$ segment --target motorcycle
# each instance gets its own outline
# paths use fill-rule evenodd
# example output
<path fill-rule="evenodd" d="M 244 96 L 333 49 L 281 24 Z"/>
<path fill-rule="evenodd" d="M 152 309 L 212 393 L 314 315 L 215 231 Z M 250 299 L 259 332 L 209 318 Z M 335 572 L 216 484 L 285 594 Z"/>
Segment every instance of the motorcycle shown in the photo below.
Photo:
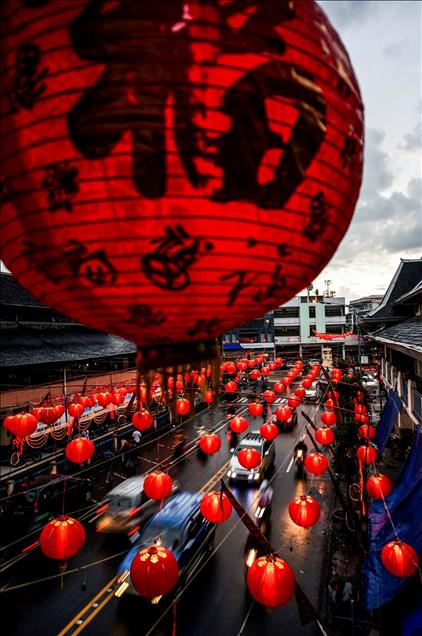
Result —
<path fill-rule="evenodd" d="M 295 451 L 294 459 L 297 471 L 298 476 L 304 479 L 305 475 L 305 470 L 304 463 L 306 455 L 306 451 L 303 451 L 305 450 L 300 448 Z"/>
<path fill-rule="evenodd" d="M 254 522 L 261 533 L 265 535 L 269 531 L 272 503 L 272 491 L 270 497 L 262 496 L 260 497 L 253 517 Z M 249 569 L 257 558 L 265 553 L 261 545 L 257 542 L 255 537 L 251 534 L 249 534 L 244 548 L 246 572 Z"/>

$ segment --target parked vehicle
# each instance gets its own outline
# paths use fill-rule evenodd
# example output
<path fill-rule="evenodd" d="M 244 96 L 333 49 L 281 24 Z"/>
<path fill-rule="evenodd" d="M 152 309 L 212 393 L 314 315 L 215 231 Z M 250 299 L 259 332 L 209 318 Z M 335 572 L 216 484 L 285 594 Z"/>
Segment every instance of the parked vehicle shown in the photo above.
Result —
<path fill-rule="evenodd" d="M 147 497 L 143 490 L 145 476 L 138 475 L 125 480 L 108 493 L 99 509 L 103 511 L 97 519 L 97 532 L 104 533 L 130 533 L 132 529 L 145 522 L 148 518 L 159 510 L 160 506 L 160 502 Z M 178 483 L 173 481 L 172 493 L 176 493 L 178 489 Z"/>
<path fill-rule="evenodd" d="M 259 432 L 249 432 L 241 441 L 233 452 L 229 468 L 227 475 L 231 481 L 242 481 L 256 485 L 260 484 L 265 475 L 269 469 L 274 464 L 275 456 L 275 449 L 274 442 L 265 440 L 260 436 Z M 257 468 L 253 469 L 244 468 L 238 461 L 238 456 L 240 451 L 247 448 L 253 448 L 261 454 L 261 463 Z"/>
<path fill-rule="evenodd" d="M 304 399 L 303 397 L 303 402 L 308 402 L 312 403 L 317 402 L 320 396 L 320 386 L 318 381 L 314 381 L 310 387 L 306 389 L 305 388 L 306 393 Z"/>
<path fill-rule="evenodd" d="M 200 511 L 200 503 L 203 495 L 189 492 L 179 492 L 166 504 L 158 514 L 154 515 L 141 531 L 135 545 L 118 567 L 119 584 L 130 583 L 125 590 L 126 594 L 137 595 L 136 591 L 130 582 L 130 566 L 139 549 L 156 544 L 171 550 L 178 563 L 179 569 L 179 575 L 178 584 L 174 592 L 192 576 L 206 556 L 212 551 L 215 537 L 215 525 L 205 519 Z M 147 601 L 155 605 L 160 601 L 160 597 Z"/>

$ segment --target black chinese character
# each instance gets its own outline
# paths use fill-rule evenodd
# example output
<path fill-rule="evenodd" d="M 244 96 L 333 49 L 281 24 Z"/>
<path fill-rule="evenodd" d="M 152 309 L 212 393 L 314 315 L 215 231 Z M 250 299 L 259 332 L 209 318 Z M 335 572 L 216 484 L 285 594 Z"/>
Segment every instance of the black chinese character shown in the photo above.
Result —
<path fill-rule="evenodd" d="M 135 323 L 141 327 L 147 327 L 155 325 L 159 326 L 164 323 L 167 319 L 163 312 L 159 311 L 154 311 L 149 305 L 143 304 L 136 304 L 134 305 L 130 305 L 128 308 L 129 315 L 128 322 Z"/>
<path fill-rule="evenodd" d="M 215 317 L 210 319 L 198 319 L 195 325 L 187 330 L 187 336 L 194 337 L 200 334 L 205 334 L 208 336 L 214 335 L 218 328 L 221 321 L 219 317 Z"/>
<path fill-rule="evenodd" d="M 189 269 L 197 260 L 200 255 L 201 238 L 191 238 L 188 232 L 178 224 L 174 227 L 165 227 L 165 236 L 151 240 L 151 244 L 158 244 L 156 250 L 143 256 L 141 262 L 146 277 L 159 287 L 171 291 L 180 291 L 185 289 L 190 283 Z M 207 251 L 213 249 L 213 245 L 206 241 L 203 248 Z"/>
<path fill-rule="evenodd" d="M 54 212 L 60 209 L 64 209 L 70 213 L 73 208 L 72 201 L 79 191 L 79 185 L 77 182 L 79 171 L 75 166 L 71 166 L 67 160 L 50 164 L 45 167 L 46 175 L 42 182 L 42 187 L 48 191 L 48 198 L 49 210 Z"/>
<path fill-rule="evenodd" d="M 256 280 L 257 276 L 249 274 L 247 271 L 242 270 L 238 270 L 228 274 L 221 276 L 220 280 L 223 281 L 235 280 L 235 283 L 228 293 L 228 297 L 227 306 L 232 306 L 236 301 L 241 291 L 252 285 L 252 283 Z"/>
<path fill-rule="evenodd" d="M 304 234 L 310 241 L 315 242 L 320 234 L 324 231 L 328 221 L 328 216 L 329 206 L 325 196 L 324 192 L 320 191 L 312 197 L 310 204 L 311 217 L 310 221 L 304 230 Z"/>
<path fill-rule="evenodd" d="M 277 247 L 277 252 L 278 256 L 282 258 L 290 255 L 291 251 L 288 245 L 289 244 L 285 242 L 280 244 Z"/>
<path fill-rule="evenodd" d="M 25 242 L 26 248 L 23 253 L 28 257 L 50 282 L 58 284 L 67 279 L 84 278 L 90 283 L 96 286 L 110 285 L 115 283 L 117 279 L 117 272 L 108 259 L 105 251 L 101 249 L 88 254 L 86 247 L 78 241 L 72 240 L 63 248 L 49 246 L 47 251 L 43 245 L 38 246 L 30 242 Z"/>
<path fill-rule="evenodd" d="M 41 54 L 39 45 L 34 44 L 25 44 L 18 48 L 16 55 L 15 70 L 12 80 L 11 96 L 12 108 L 16 111 L 21 108 L 28 109 L 32 109 L 38 98 L 44 93 L 46 86 L 44 80 L 48 73 L 48 68 L 39 69 Z"/>
<path fill-rule="evenodd" d="M 342 167 L 348 169 L 351 173 L 354 169 L 357 158 L 358 152 L 358 144 L 356 139 L 350 132 L 345 138 L 343 147 L 341 151 Z"/>
<path fill-rule="evenodd" d="M 278 292 L 282 290 L 286 287 L 286 281 L 285 277 L 281 273 L 282 266 L 279 264 L 277 264 L 274 271 L 272 275 L 270 284 L 263 290 L 259 290 L 254 294 L 253 299 L 256 302 L 261 302 L 272 298 L 277 295 Z"/>

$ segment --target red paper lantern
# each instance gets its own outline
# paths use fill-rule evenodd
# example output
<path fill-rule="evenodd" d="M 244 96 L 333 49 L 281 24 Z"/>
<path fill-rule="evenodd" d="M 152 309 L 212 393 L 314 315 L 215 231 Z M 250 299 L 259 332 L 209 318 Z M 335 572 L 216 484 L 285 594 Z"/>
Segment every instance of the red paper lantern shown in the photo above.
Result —
<path fill-rule="evenodd" d="M 355 418 L 354 418 L 357 423 L 361 423 L 368 424 L 370 421 L 369 416 L 366 414 L 355 414 Z"/>
<path fill-rule="evenodd" d="M 225 365 L 225 371 L 229 374 L 235 374 L 236 372 L 236 366 L 234 363 L 230 362 Z"/>
<path fill-rule="evenodd" d="M 367 412 L 367 407 L 363 404 L 357 404 L 355 407 L 355 414 L 362 415 L 366 414 Z"/>
<path fill-rule="evenodd" d="M 361 438 L 367 439 L 371 439 L 375 437 L 376 432 L 374 427 L 368 424 L 364 424 L 359 427 L 358 432 L 358 433 Z"/>
<path fill-rule="evenodd" d="M 232 3 L 161 0 L 157 2 L 119 2 L 104 13 L 102 3 L 64 0 L 58 3 L 11 1 L 11 10 L 3 17 L 2 84 L 2 166 L 6 202 L 3 210 L 2 257 L 19 282 L 42 302 L 89 326 L 117 334 L 142 346 L 183 343 L 186 355 L 192 340 L 210 339 L 288 300 L 312 281 L 330 259 L 350 223 L 362 178 L 363 105 L 353 70 L 340 38 L 316 2 L 258 3 L 253 13 Z"/>
<path fill-rule="evenodd" d="M 263 408 L 262 404 L 256 402 L 252 402 L 248 404 L 248 410 L 251 416 L 257 417 L 262 416 L 263 412 Z"/>
<path fill-rule="evenodd" d="M 80 436 L 82 437 L 77 437 L 70 441 L 66 446 L 65 453 L 68 460 L 74 463 L 82 464 L 86 461 L 91 458 L 94 453 L 95 448 L 94 444 L 90 439 Z"/>
<path fill-rule="evenodd" d="M 38 410 L 38 417 L 39 421 L 47 425 L 50 425 L 57 421 L 64 413 L 64 408 L 61 404 L 56 406 L 42 407 Z"/>
<path fill-rule="evenodd" d="M 260 428 L 260 435 L 265 439 L 269 441 L 273 440 L 274 439 L 278 436 L 279 432 L 278 428 L 275 424 L 269 423 L 264 423 Z"/>
<path fill-rule="evenodd" d="M 166 594 L 175 587 L 178 580 L 178 565 L 173 553 L 161 546 L 155 545 L 149 547 L 143 548 L 134 558 L 131 564 L 130 571 L 130 576 L 132 584 L 136 591 L 142 596 L 148 598 L 154 598 Z"/>
<path fill-rule="evenodd" d="M 320 507 L 317 501 L 309 495 L 302 495 L 293 499 L 289 505 L 289 515 L 293 522 L 301 527 L 308 528 L 316 524 L 320 517 Z"/>
<path fill-rule="evenodd" d="M 97 394 L 97 401 L 100 406 L 104 407 L 104 408 L 108 406 L 112 401 L 113 395 L 109 392 L 102 392 Z"/>
<path fill-rule="evenodd" d="M 280 382 L 277 382 L 273 384 L 273 389 L 275 392 L 280 394 L 281 393 L 285 390 L 285 388 L 284 384 Z"/>
<path fill-rule="evenodd" d="M 240 450 L 237 456 L 238 462 L 239 460 L 240 465 L 247 469 L 255 469 L 260 465 L 261 461 L 261 454 L 256 449 L 250 448 L 247 448 Z"/>
<path fill-rule="evenodd" d="M 246 431 L 249 425 L 247 420 L 244 417 L 238 416 L 231 418 L 229 425 L 232 431 L 238 434 L 243 432 Z"/>
<path fill-rule="evenodd" d="M 173 480 L 167 473 L 160 471 L 154 471 L 145 477 L 143 488 L 144 492 L 150 499 L 161 500 L 169 496 L 172 490 Z"/>
<path fill-rule="evenodd" d="M 178 398 L 176 401 L 176 410 L 179 415 L 183 416 L 189 413 L 191 406 L 189 400 L 185 398 Z"/>
<path fill-rule="evenodd" d="M 82 404 L 78 403 L 71 403 L 68 408 L 68 412 L 70 416 L 76 418 L 80 417 L 83 413 L 85 409 L 85 408 Z"/>
<path fill-rule="evenodd" d="M 306 398 L 306 391 L 303 387 L 299 387 L 295 390 L 294 395 L 301 399 L 303 399 L 305 396 Z"/>
<path fill-rule="evenodd" d="M 152 426 L 154 422 L 154 419 L 152 415 L 148 410 L 144 409 L 140 409 L 133 414 L 132 419 L 132 423 L 137 430 L 142 431 L 146 430 Z"/>
<path fill-rule="evenodd" d="M 118 391 L 116 391 L 111 394 L 112 395 L 112 399 L 111 402 L 116 406 L 117 406 L 121 405 L 124 401 L 125 397 L 124 394 Z"/>
<path fill-rule="evenodd" d="M 288 399 L 288 405 L 292 408 L 297 408 L 301 403 L 301 399 L 296 396 L 293 396 Z"/>
<path fill-rule="evenodd" d="M 78 399 L 78 403 L 83 406 L 84 410 L 86 408 L 92 407 L 92 401 L 90 397 L 88 396 L 80 396 Z"/>
<path fill-rule="evenodd" d="M 270 372 L 270 371 L 269 367 L 262 367 L 261 370 L 261 375 L 266 376 L 268 376 Z"/>
<path fill-rule="evenodd" d="M 250 379 L 254 381 L 256 381 L 260 379 L 261 375 L 259 371 L 257 369 L 253 369 L 249 374 Z"/>
<path fill-rule="evenodd" d="M 323 445 L 327 445 L 331 444 L 334 440 L 334 435 L 333 431 L 329 428 L 319 428 L 315 433 L 315 437 L 317 442 Z"/>
<path fill-rule="evenodd" d="M 273 556 L 264 556 L 255 560 L 249 569 L 247 575 L 247 582 L 248 588 L 253 598 L 258 602 L 267 607 L 276 607 L 287 604 L 291 599 L 294 593 L 295 587 L 295 577 L 293 572 L 289 565 L 279 557 Z"/>
<path fill-rule="evenodd" d="M 289 387 L 292 382 L 292 377 L 290 376 L 286 376 L 280 380 L 285 387 Z"/>
<path fill-rule="evenodd" d="M 378 453 L 375 447 L 371 445 L 361 445 L 357 450 L 357 456 L 360 461 L 365 465 L 369 465 L 373 463 L 377 460 Z"/>
<path fill-rule="evenodd" d="M 312 380 L 309 378 L 305 378 L 302 382 L 302 386 L 304 389 L 308 389 L 310 388 L 312 384 Z M 306 393 L 305 394 L 306 396 Z"/>
<path fill-rule="evenodd" d="M 321 422 L 328 426 L 334 426 L 336 423 L 336 418 L 337 420 L 335 413 L 331 411 L 325 411 L 325 412 L 321 414 Z"/>
<path fill-rule="evenodd" d="M 16 435 L 15 430 L 15 423 L 16 421 L 15 416 L 6 416 L 3 421 L 3 425 L 8 431 L 14 435 Z"/>
<path fill-rule="evenodd" d="M 292 414 L 291 409 L 287 406 L 281 406 L 276 409 L 275 414 L 278 420 L 287 422 L 292 416 Z"/>
<path fill-rule="evenodd" d="M 204 393 L 203 400 L 205 403 L 209 404 L 213 403 L 214 399 L 214 395 L 212 390 L 211 389 L 207 389 Z"/>
<path fill-rule="evenodd" d="M 199 443 L 200 448 L 204 453 L 209 454 L 213 454 L 219 451 L 221 447 L 221 440 L 217 434 L 213 433 L 207 433 L 200 438 Z"/>
<path fill-rule="evenodd" d="M 7 428 L 17 437 L 23 439 L 29 436 L 36 431 L 38 424 L 37 420 L 32 414 L 28 413 L 20 413 L 7 420 Z"/>
<path fill-rule="evenodd" d="M 386 570 L 395 576 L 403 578 L 412 576 L 419 566 L 419 561 L 417 553 L 412 546 L 400 540 L 395 540 L 386 544 L 381 551 L 381 561 Z"/>
<path fill-rule="evenodd" d="M 276 398 L 276 394 L 274 391 L 270 390 L 266 390 L 263 394 L 263 397 L 266 403 L 270 404 L 274 403 L 274 402 Z"/>
<path fill-rule="evenodd" d="M 85 541 L 85 531 L 81 523 L 77 520 L 66 515 L 62 515 L 46 524 L 42 530 L 40 536 L 40 550 L 48 557 L 56 560 L 65 561 L 78 553 L 82 547 Z"/>
<path fill-rule="evenodd" d="M 332 399 L 329 399 L 325 401 L 325 405 L 328 411 L 333 411 L 336 405 Z"/>
<path fill-rule="evenodd" d="M 228 393 L 234 393 L 236 392 L 238 387 L 235 381 L 230 381 L 226 383 L 225 387 L 225 391 Z"/>
<path fill-rule="evenodd" d="M 312 474 L 316 475 L 320 475 L 328 469 L 328 461 L 326 457 L 321 453 L 317 452 L 313 452 L 306 456 L 304 462 L 306 470 Z"/>
<path fill-rule="evenodd" d="M 386 497 L 391 493 L 393 486 L 392 482 L 386 475 L 382 474 L 374 474 L 368 478 L 366 484 L 366 488 L 368 495 L 372 498 L 377 499 L 381 498 Z"/>
<path fill-rule="evenodd" d="M 219 492 L 208 492 L 203 497 L 200 504 L 200 509 L 203 516 L 209 521 L 213 523 L 221 523 L 226 521 L 231 516 L 232 510 L 232 506 L 226 494 Z"/>

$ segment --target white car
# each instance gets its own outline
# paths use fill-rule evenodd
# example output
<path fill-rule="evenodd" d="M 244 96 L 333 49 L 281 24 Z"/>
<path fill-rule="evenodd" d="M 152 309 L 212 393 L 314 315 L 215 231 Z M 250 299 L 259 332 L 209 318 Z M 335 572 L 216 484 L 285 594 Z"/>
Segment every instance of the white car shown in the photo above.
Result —
<path fill-rule="evenodd" d="M 315 402 L 318 400 L 319 394 L 319 382 L 315 380 L 309 388 L 305 389 L 306 393 L 304 398 L 304 402 Z"/>
<path fill-rule="evenodd" d="M 367 389 L 378 389 L 378 384 L 377 380 L 371 375 L 370 374 L 362 376 L 361 381 L 362 386 Z"/>
<path fill-rule="evenodd" d="M 258 431 L 254 432 L 250 432 L 245 436 L 234 450 L 227 475 L 231 481 L 242 481 L 251 484 L 260 484 L 269 468 L 273 465 L 275 458 L 275 449 L 274 442 L 264 440 L 261 436 Z M 261 455 L 261 462 L 257 468 L 253 469 L 248 469 L 244 467 L 239 463 L 238 458 L 239 452 L 247 448 L 251 448 L 258 450 Z"/>

